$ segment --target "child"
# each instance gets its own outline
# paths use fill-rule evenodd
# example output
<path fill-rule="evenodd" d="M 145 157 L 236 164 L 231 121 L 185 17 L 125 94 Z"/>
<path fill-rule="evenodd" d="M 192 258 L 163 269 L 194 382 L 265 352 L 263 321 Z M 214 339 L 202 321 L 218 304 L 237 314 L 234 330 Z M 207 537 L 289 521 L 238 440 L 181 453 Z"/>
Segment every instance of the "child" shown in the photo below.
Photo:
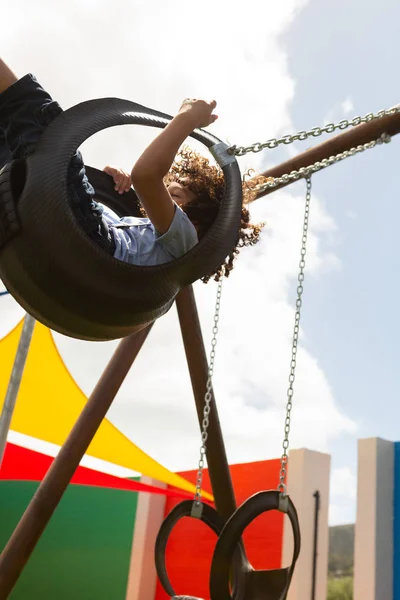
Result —
<path fill-rule="evenodd" d="M 194 129 L 207 127 L 218 118 L 213 112 L 217 103 L 194 99 L 186 99 L 173 119 L 141 155 L 129 175 L 119 168 L 108 166 L 103 170 L 113 177 L 116 190 L 120 193 L 128 191 L 132 184 L 143 208 L 143 218 L 127 217 L 120 219 L 94 200 L 95 193 L 87 178 L 81 154 L 78 150 L 71 160 L 68 173 L 68 193 L 74 213 L 88 236 L 117 259 L 139 265 L 156 265 L 178 258 L 191 249 L 207 232 L 218 212 L 224 189 L 223 172 L 197 153 L 185 148 L 179 152 L 181 145 Z M 63 111 L 30 73 L 19 79 L 4 62 L 0 59 L 0 167 L 12 160 L 25 158 L 32 153 L 46 126 Z M 233 266 L 233 259 L 243 245 L 252 245 L 258 241 L 262 225 L 250 225 L 248 209 L 242 208 L 242 220 L 237 246 L 217 270 L 203 278 L 205 282 L 214 276 L 217 280 L 223 275 L 228 276 Z M 259 181 L 253 179 L 253 185 L 244 186 L 244 203 L 255 197 L 254 184 Z M 174 160 L 179 153 L 179 161 Z"/>

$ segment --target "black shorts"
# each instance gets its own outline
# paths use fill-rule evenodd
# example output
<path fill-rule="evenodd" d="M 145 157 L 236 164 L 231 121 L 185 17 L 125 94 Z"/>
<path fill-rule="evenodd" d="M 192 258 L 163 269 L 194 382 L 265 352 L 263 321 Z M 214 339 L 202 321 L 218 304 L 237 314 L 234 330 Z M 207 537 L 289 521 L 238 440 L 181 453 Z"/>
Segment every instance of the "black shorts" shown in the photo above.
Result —
<path fill-rule="evenodd" d="M 0 169 L 7 163 L 15 159 L 23 159 L 33 152 L 35 146 L 47 125 L 62 112 L 62 108 L 40 85 L 32 74 L 27 74 L 0 94 Z M 71 160 L 68 173 L 68 195 L 72 208 L 77 219 L 90 238 L 110 253 L 114 255 L 115 247 L 114 239 L 102 219 L 98 204 L 94 200 L 94 189 L 87 178 L 81 153 L 77 151 Z"/>

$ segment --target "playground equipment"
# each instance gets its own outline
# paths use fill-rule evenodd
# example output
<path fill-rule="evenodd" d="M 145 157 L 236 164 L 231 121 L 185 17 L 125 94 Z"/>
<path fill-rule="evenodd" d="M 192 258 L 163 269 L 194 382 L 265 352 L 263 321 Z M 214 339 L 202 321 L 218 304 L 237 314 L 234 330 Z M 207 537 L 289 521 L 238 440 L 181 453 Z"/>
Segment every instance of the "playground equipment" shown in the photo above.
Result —
<path fill-rule="evenodd" d="M 242 191 L 240 171 L 235 157 L 227 152 L 227 146 L 208 132 L 197 130 L 191 136 L 206 145 L 224 172 L 225 188 L 221 209 L 208 232 L 191 251 L 176 260 L 153 267 L 142 267 L 119 261 L 90 240 L 81 227 L 70 205 L 67 186 L 68 166 L 75 151 L 88 137 L 107 127 L 126 124 L 138 124 L 164 128 L 172 117 L 129 101 L 117 99 L 99 99 L 84 102 L 65 111 L 46 128 L 32 155 L 24 162 L 14 161 L 4 167 L 0 175 L 1 203 L 4 215 L 0 232 L 0 277 L 7 288 L 26 311 L 49 327 L 68 336 L 91 340 L 102 340 L 122 338 L 143 328 L 168 311 L 179 291 L 217 268 L 235 245 L 240 224 L 242 204 Z M 137 204 L 130 194 L 131 205 L 112 202 L 111 209 L 124 209 L 123 216 L 135 214 Z"/>
<path fill-rule="evenodd" d="M 355 128 L 338 136 L 265 173 L 274 180 L 259 189 L 259 197 L 301 178 L 306 178 L 307 189 L 297 293 L 295 320 L 280 478 L 277 490 L 259 492 L 237 510 L 212 386 L 213 358 L 208 366 L 192 288 L 185 285 L 190 281 L 182 278 L 167 303 L 145 316 L 152 321 L 163 312 L 168 303 L 176 299 L 180 324 L 202 435 L 201 457 L 199 467 L 198 489 L 190 512 L 192 516 L 210 521 L 220 535 L 215 551 L 210 580 L 211 600 L 229 600 L 232 596 L 229 586 L 230 571 L 233 564 L 233 600 L 285 600 L 299 549 L 300 537 L 295 509 L 287 495 L 285 483 L 288 457 L 289 435 L 303 287 L 312 173 L 385 141 L 400 131 L 400 114 L 397 108 L 334 124 L 244 148 L 223 148 L 222 164 L 231 156 L 301 140 L 349 127 Z M 154 323 L 141 323 L 144 327 L 122 340 L 67 440 L 31 502 L 0 558 L 0 600 L 7 598 L 58 503 L 82 457 Z M 288 514 L 293 526 L 295 544 L 292 567 L 266 572 L 251 569 L 240 541 L 244 527 L 260 513 L 272 509 L 282 510 Z M 214 496 L 217 516 L 208 517 L 201 502 L 201 477 L 204 454 L 207 459 Z M 65 172 L 68 158 L 82 139 L 76 138 L 72 133 L 61 165 Z M 229 159 L 227 166 L 235 181 L 231 187 L 232 195 L 237 184 L 237 167 L 234 160 Z M 4 253 L 11 257 L 12 253 L 6 244 L 0 254 L 0 262 L 3 270 Z M 220 295 L 217 299 L 213 346 L 214 351 Z M 232 212 L 235 212 L 237 196 L 231 202 Z M 169 534 L 172 517 L 164 528 Z M 196 261 L 209 254 L 196 255 Z M 113 322 L 108 332 L 115 331 Z M 203 270 L 200 265 L 195 278 Z M 120 123 L 120 115 L 113 124 Z M 37 172 L 35 181 L 40 184 Z M 208 262 L 206 272 L 211 270 Z M 190 600 L 191 596 L 180 596 Z"/>

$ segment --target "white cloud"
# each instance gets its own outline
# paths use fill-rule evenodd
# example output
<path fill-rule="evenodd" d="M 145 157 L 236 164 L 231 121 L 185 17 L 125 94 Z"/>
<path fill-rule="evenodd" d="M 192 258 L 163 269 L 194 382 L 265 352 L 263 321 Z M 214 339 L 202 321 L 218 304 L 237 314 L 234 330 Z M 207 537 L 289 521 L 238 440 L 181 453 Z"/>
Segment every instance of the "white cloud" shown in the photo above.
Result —
<path fill-rule="evenodd" d="M 344 114 L 347 115 L 351 114 L 354 110 L 354 105 L 352 99 L 349 97 L 347 97 L 341 104 L 341 108 Z"/>
<path fill-rule="evenodd" d="M 348 523 L 354 523 L 356 519 L 356 507 L 355 503 L 357 492 L 357 476 L 353 469 L 347 466 L 332 469 L 330 487 L 330 495 L 331 501 L 329 511 L 329 521 L 330 525 L 338 525 Z"/>
<path fill-rule="evenodd" d="M 351 97 L 346 97 L 345 99 L 335 104 L 328 112 L 324 120 L 324 124 L 332 122 L 337 122 L 342 119 L 351 117 L 355 116 L 354 111 L 354 105 L 353 101 Z"/>
<path fill-rule="evenodd" d="M 89 98 L 111 95 L 128 98 L 173 114 L 185 96 L 216 97 L 220 118 L 211 130 L 222 138 L 241 145 L 269 138 L 293 129 L 289 112 L 296 90 L 280 35 L 288 28 L 306 2 L 295 0 L 279 3 L 268 0 L 250 0 L 246 4 L 231 2 L 227 11 L 225 4 L 205 0 L 200 7 L 177 0 L 163 4 L 156 0 L 125 2 L 114 0 L 111 15 L 109 2 L 75 0 L 59 5 L 42 0 L 40 4 L 19 0 L 7 5 L 5 19 L 8 24 L 2 35 L 4 58 L 21 74 L 32 70 L 64 108 Z M 215 389 L 230 462 L 276 457 L 281 449 L 295 299 L 293 293 L 298 267 L 304 205 L 304 186 L 299 184 L 258 201 L 252 208 L 254 220 L 269 221 L 261 243 L 253 249 L 245 249 L 230 280 L 225 283 L 216 364 Z M 108 414 L 109 418 L 138 445 L 171 469 L 196 467 L 200 442 L 191 389 L 174 309 L 157 324 Z M 355 424 L 338 409 L 329 384 L 319 363 L 303 346 L 307 332 L 301 331 L 290 447 L 304 446 L 326 452 L 332 439 L 355 430 Z M 153 132 L 133 126 L 104 131 L 83 144 L 86 162 L 102 168 L 106 163 L 118 163 L 129 169 Z M 64 359 L 83 390 L 89 394 L 117 343 L 91 344 L 55 336 Z M 335 225 L 319 197 L 314 197 L 312 203 L 304 299 L 306 303 L 308 277 L 324 277 L 327 271 L 341 267 L 336 255 L 321 250 L 321 240 L 335 230 Z M 195 285 L 205 339 L 209 346 L 216 287 Z M 13 323 L 19 310 L 3 301 L 2 322 Z M 248 155 L 240 166 L 259 168 L 260 155 Z M 29 57 L 26 52 L 22 39 L 29 39 Z M 24 19 L 17 18 L 23 10 Z"/>
<path fill-rule="evenodd" d="M 333 526 L 349 524 L 354 523 L 354 511 L 348 508 L 350 504 L 349 502 L 344 505 L 339 505 L 332 501 L 330 502 L 329 509 L 328 520 L 329 526 L 333 527 Z"/>

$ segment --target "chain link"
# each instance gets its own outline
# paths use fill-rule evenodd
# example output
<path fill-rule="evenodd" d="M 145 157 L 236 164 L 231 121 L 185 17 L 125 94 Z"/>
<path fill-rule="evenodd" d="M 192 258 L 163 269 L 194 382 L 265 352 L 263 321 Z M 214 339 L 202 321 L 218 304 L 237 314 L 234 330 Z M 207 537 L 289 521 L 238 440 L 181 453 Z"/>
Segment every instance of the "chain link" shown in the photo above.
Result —
<path fill-rule="evenodd" d="M 208 372 L 208 378 L 206 384 L 206 391 L 204 401 L 204 405 L 201 436 L 200 459 L 199 459 L 194 502 L 198 507 L 201 503 L 201 496 L 203 476 L 205 456 L 206 452 L 206 444 L 208 437 L 209 417 L 211 408 L 212 392 L 212 380 L 214 369 L 216 350 L 219 317 L 223 278 L 222 277 L 218 283 L 218 285 L 214 317 L 214 325 L 212 331 L 212 336 L 210 358 Z"/>
<path fill-rule="evenodd" d="M 281 465 L 278 489 L 283 495 L 286 495 L 286 482 L 288 458 L 289 438 L 293 398 L 297 355 L 301 313 L 304 277 L 305 261 L 309 220 L 312 184 L 311 183 L 311 177 L 308 176 L 306 180 L 306 197 L 301 248 L 301 255 L 299 267 L 296 304 L 295 321 L 293 333 L 290 367 L 289 382 L 289 386 L 287 392 L 287 397 L 286 414 L 284 428 L 283 452 L 281 458 Z"/>
<path fill-rule="evenodd" d="M 293 134 L 287 134 L 277 138 L 272 138 L 262 143 L 258 142 L 248 146 L 239 146 L 233 145 L 227 150 L 232 154 L 239 156 L 243 156 L 250 152 L 257 153 L 267 148 L 272 150 L 280 145 L 287 145 L 296 141 L 304 141 L 311 137 L 318 137 L 324 133 L 332 133 L 338 130 L 342 130 L 365 123 L 380 119 L 386 116 L 392 116 L 400 111 L 400 105 L 387 109 L 381 110 L 376 113 L 369 113 L 362 117 L 357 116 L 350 120 L 344 119 L 336 123 L 329 123 L 321 127 L 315 127 L 307 131 L 303 130 Z"/>
<path fill-rule="evenodd" d="M 391 141 L 391 136 L 387 134 L 382 134 L 378 139 L 352 148 L 341 153 L 331 156 L 306 167 L 302 167 L 298 170 L 293 170 L 288 174 L 284 174 L 280 177 L 272 178 L 264 183 L 255 187 L 255 190 L 260 193 L 268 189 L 276 187 L 282 184 L 287 184 L 298 179 L 311 176 L 314 173 L 345 159 L 372 148 L 379 144 L 388 143 Z"/>

